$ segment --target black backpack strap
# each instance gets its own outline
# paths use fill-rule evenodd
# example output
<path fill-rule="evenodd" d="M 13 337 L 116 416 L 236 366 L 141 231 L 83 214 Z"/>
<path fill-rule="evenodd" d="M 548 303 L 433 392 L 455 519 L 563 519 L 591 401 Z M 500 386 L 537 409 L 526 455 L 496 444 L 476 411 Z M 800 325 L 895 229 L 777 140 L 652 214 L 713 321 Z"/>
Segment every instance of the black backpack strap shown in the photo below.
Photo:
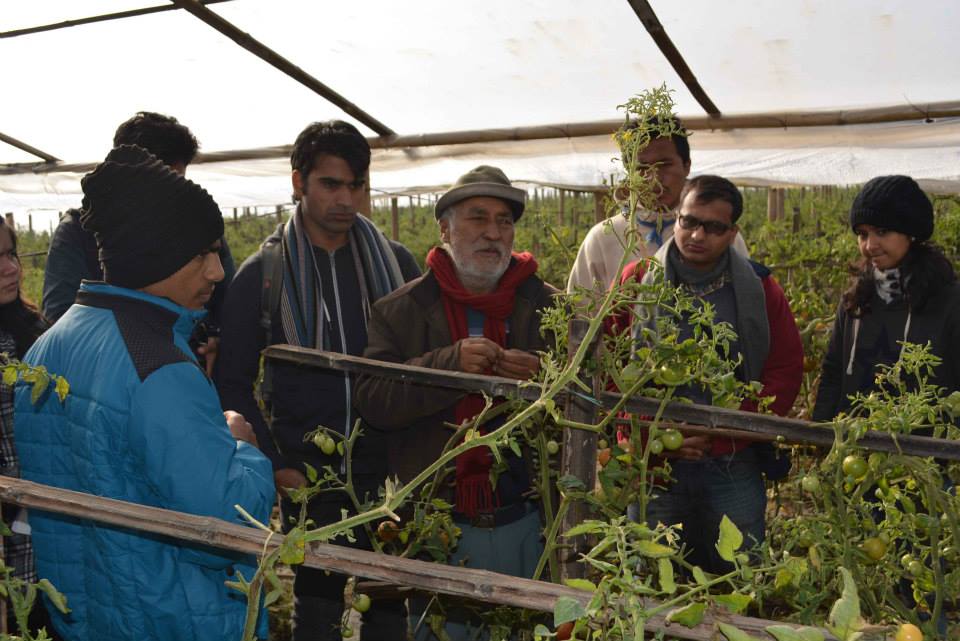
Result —
<path fill-rule="evenodd" d="M 265 333 L 267 346 L 272 343 L 272 316 L 279 308 L 283 277 L 282 235 L 285 223 L 280 223 L 277 228 L 276 235 L 280 236 L 280 239 L 268 238 L 261 246 L 262 279 L 260 324 Z"/>
<path fill-rule="evenodd" d="M 277 225 L 276 235 L 280 238 L 270 237 L 261 244 L 261 254 L 262 278 L 260 310 L 260 325 L 264 333 L 265 339 L 264 344 L 268 346 L 273 343 L 272 326 L 273 314 L 279 309 L 283 278 L 283 257 L 282 240 L 284 228 L 284 222 Z M 261 360 L 262 376 L 259 387 L 259 397 L 267 416 L 271 416 L 270 405 L 272 394 L 272 378 L 267 361 Z"/>

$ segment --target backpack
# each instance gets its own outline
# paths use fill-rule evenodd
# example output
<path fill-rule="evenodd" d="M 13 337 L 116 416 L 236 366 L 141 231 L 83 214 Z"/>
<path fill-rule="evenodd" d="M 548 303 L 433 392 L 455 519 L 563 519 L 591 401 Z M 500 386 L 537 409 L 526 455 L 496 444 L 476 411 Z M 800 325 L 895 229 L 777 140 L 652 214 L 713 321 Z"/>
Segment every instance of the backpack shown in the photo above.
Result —
<path fill-rule="evenodd" d="M 272 236 L 267 238 L 261 245 L 262 284 L 261 289 L 260 314 L 260 325 L 265 335 L 265 345 L 272 345 L 272 315 L 279 309 L 283 278 L 283 262 L 282 239 L 285 223 L 279 223 L 275 233 L 276 239 Z M 270 401 L 272 394 L 272 377 L 268 375 L 266 361 L 262 366 L 262 376 L 260 382 L 259 392 L 260 400 L 264 407 L 269 408 Z"/>

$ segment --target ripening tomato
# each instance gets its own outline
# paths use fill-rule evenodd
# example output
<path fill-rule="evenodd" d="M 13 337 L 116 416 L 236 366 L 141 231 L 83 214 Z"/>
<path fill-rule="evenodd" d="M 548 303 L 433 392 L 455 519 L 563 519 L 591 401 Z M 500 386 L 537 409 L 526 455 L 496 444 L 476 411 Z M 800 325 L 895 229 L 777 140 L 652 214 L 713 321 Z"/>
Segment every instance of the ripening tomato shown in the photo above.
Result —
<path fill-rule="evenodd" d="M 599 463 L 604 468 L 608 463 L 611 457 L 611 450 L 610 447 L 599 450 L 597 455 L 597 459 Z"/>
<path fill-rule="evenodd" d="M 555 638 L 559 641 L 565 641 L 571 638 L 572 631 L 574 627 L 574 622 L 566 622 L 559 625 L 556 630 L 556 636 Z"/>
<path fill-rule="evenodd" d="M 377 530 L 378 537 L 383 541 L 388 543 L 391 542 L 397 538 L 399 534 L 399 527 L 393 520 L 387 520 L 380 523 Z"/>
<path fill-rule="evenodd" d="M 899 628 L 894 641 L 923 641 L 923 635 L 921 630 L 916 625 L 909 623 L 904 623 Z"/>

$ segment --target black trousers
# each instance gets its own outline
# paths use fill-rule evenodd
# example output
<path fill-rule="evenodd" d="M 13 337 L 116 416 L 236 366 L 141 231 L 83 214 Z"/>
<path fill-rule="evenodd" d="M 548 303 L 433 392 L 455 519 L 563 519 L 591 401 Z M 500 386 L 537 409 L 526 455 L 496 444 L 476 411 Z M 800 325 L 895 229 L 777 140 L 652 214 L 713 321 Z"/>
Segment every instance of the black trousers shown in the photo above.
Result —
<path fill-rule="evenodd" d="M 348 576 L 305 567 L 295 566 L 293 629 L 293 641 L 341 641 L 341 620 L 345 609 L 343 595 Z M 363 641 L 397 641 L 406 638 L 404 631 L 406 627 L 405 608 L 402 600 L 376 600 L 363 616 L 362 637 Z M 342 510 L 346 509 L 350 515 L 356 513 L 346 496 L 336 494 L 332 497 L 322 496 L 308 504 L 308 517 L 314 521 L 314 528 L 342 520 Z M 354 543 L 341 536 L 329 542 L 333 544 L 366 550 L 373 549 L 365 530 L 361 527 L 354 530 Z M 280 505 L 285 532 L 291 527 L 290 516 L 295 520 L 299 518 L 301 507 L 284 498 Z"/>

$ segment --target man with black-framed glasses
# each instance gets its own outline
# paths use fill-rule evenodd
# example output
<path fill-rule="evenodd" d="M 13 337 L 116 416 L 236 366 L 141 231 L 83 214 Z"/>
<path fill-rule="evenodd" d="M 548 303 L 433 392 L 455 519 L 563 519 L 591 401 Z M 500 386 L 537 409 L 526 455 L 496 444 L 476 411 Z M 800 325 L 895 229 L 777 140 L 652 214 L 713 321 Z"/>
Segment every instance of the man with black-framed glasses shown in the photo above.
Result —
<path fill-rule="evenodd" d="M 657 267 L 651 269 L 646 261 L 632 263 L 624 271 L 621 281 L 640 280 L 648 284 L 662 279 L 685 290 L 702 304 L 710 304 L 715 310 L 714 323 L 728 322 L 738 336 L 729 347 L 729 358 L 741 360 L 735 374 L 741 382 L 761 381 L 761 396 L 775 397 L 768 408 L 780 415 L 787 415 L 799 391 L 803 372 L 803 354 L 800 336 L 782 288 L 767 268 L 731 250 L 738 231 L 737 223 L 743 208 L 742 194 L 729 180 L 708 174 L 689 180 L 683 190 L 674 234 L 654 256 Z M 663 489 L 656 490 L 647 512 L 647 523 L 682 524 L 681 538 L 691 552 L 689 561 L 712 573 L 727 572 L 728 565 L 720 559 L 715 546 L 722 516 L 727 515 L 743 533 L 749 547 L 764 540 L 766 496 L 764 478 L 777 481 L 789 472 L 789 455 L 776 452 L 772 446 L 738 439 L 686 435 L 679 449 L 671 453 L 671 478 Z M 674 394 L 700 404 L 712 404 L 711 391 L 697 385 L 680 386 Z M 677 342 L 693 337 L 693 327 L 686 316 L 679 318 Z M 635 341 L 647 342 L 651 320 L 632 324 Z M 756 411 L 756 403 L 743 402 L 741 410 Z"/>

